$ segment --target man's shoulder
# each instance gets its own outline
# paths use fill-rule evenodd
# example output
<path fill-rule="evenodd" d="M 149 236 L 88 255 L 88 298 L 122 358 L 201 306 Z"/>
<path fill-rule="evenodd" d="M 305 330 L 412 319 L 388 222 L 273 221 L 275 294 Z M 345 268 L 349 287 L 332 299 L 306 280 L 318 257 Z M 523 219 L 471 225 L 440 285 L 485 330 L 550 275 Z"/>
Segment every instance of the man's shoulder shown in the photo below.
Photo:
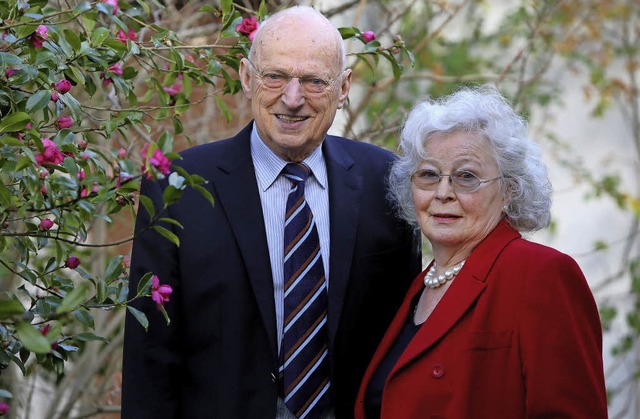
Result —
<path fill-rule="evenodd" d="M 345 152 L 347 152 L 355 159 L 371 160 L 372 159 L 381 162 L 387 162 L 396 158 L 395 154 L 388 150 L 379 146 L 365 142 L 337 136 L 330 135 L 325 139 L 329 146 L 343 148 Z"/>

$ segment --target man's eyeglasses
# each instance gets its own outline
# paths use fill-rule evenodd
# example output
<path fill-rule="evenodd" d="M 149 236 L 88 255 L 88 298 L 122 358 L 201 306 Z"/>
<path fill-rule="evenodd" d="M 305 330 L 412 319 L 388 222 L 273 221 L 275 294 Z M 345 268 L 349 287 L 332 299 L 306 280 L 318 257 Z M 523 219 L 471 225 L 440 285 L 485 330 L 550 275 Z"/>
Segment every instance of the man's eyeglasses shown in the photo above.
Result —
<path fill-rule="evenodd" d="M 443 177 L 449 177 L 449 183 L 455 192 L 464 193 L 470 193 L 475 191 L 483 184 L 502 178 L 502 176 L 484 180 L 479 178 L 471 172 L 460 170 L 462 171 L 456 171 L 450 174 L 442 174 L 430 169 L 425 169 L 414 172 L 411 177 L 411 180 L 416 187 L 423 190 L 432 191 L 436 189 Z"/>
<path fill-rule="evenodd" d="M 266 88 L 273 89 L 281 89 L 293 79 L 297 78 L 304 91 L 309 94 L 319 94 L 324 92 L 332 86 L 333 84 L 344 71 L 344 70 L 334 77 L 329 79 L 324 78 L 316 75 L 312 75 L 294 76 L 282 71 L 276 70 L 259 70 L 249 59 L 248 61 L 254 72 L 259 78 L 262 83 Z"/>

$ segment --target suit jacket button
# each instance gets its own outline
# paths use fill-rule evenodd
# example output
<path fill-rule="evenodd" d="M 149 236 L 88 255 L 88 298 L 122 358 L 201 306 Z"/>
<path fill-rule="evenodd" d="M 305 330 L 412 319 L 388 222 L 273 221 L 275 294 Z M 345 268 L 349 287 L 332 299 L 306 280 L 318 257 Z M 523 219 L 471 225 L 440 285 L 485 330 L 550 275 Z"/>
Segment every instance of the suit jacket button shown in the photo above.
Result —
<path fill-rule="evenodd" d="M 444 367 L 443 366 L 439 364 L 435 364 L 432 368 L 432 377 L 438 379 L 443 377 L 445 373 Z"/>

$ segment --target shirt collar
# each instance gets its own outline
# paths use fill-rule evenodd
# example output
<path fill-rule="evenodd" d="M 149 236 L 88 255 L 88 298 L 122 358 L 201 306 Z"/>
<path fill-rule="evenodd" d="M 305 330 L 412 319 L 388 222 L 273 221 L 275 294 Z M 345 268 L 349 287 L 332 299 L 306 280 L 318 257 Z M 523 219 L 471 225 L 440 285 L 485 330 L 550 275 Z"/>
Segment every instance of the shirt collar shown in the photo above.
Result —
<path fill-rule="evenodd" d="M 254 122 L 251 134 L 251 154 L 256 171 L 258 184 L 262 191 L 267 190 L 279 176 L 287 162 L 273 152 L 264 142 L 260 137 L 258 133 Z M 313 151 L 303 162 L 311 169 L 313 176 L 324 190 L 327 186 L 327 173 L 326 166 L 322 151 L 321 145 Z"/>

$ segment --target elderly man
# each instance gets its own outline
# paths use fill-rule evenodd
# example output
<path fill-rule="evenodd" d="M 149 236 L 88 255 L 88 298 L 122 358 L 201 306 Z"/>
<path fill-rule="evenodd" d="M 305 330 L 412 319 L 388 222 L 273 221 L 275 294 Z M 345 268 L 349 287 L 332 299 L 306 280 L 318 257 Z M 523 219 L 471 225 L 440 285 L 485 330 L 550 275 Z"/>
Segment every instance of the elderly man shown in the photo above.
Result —
<path fill-rule="evenodd" d="M 196 191 L 186 191 L 179 203 L 169 207 L 166 215 L 179 221 L 183 228 L 173 228 L 181 243 L 178 248 L 148 229 L 134 241 L 130 288 L 134 294 L 140 277 L 150 270 L 173 289 L 170 302 L 164 304 L 173 322 L 167 327 L 151 301 L 135 301 L 134 306 L 147 314 L 151 325 L 147 334 L 130 315 L 126 320 L 123 373 L 123 419 L 157 418 L 351 418 L 354 400 L 364 369 L 410 282 L 420 269 L 418 242 L 414 230 L 395 217 L 386 197 L 385 178 L 394 156 L 387 150 L 327 134 L 337 111 L 346 102 L 351 82 L 351 70 L 347 69 L 344 45 L 338 30 L 320 13 L 308 7 L 294 7 L 272 15 L 259 28 L 248 58 L 242 60 L 239 73 L 243 88 L 251 103 L 254 120 L 235 137 L 185 150 L 179 165 L 204 177 L 215 200 L 214 208 Z M 142 192 L 160 206 L 163 183 L 143 182 Z M 136 225 L 140 232 L 149 222 L 150 216 L 141 208 Z"/>

